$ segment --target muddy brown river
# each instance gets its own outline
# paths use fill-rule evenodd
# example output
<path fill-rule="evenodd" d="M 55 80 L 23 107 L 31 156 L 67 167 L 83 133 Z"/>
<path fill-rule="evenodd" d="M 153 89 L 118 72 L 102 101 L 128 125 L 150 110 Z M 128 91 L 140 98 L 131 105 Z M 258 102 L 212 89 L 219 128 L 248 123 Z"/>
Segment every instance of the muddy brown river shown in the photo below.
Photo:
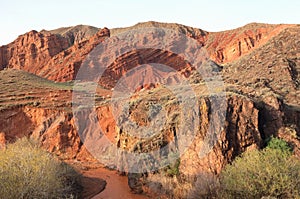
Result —
<path fill-rule="evenodd" d="M 120 176 L 116 171 L 110 170 L 103 168 L 99 168 L 97 169 L 93 169 L 86 171 L 83 172 L 84 176 L 95 178 L 104 179 L 107 183 L 106 188 L 100 193 L 92 197 L 92 199 L 148 199 L 150 198 L 144 195 L 140 195 L 131 193 L 130 189 L 128 186 L 127 176 Z"/>

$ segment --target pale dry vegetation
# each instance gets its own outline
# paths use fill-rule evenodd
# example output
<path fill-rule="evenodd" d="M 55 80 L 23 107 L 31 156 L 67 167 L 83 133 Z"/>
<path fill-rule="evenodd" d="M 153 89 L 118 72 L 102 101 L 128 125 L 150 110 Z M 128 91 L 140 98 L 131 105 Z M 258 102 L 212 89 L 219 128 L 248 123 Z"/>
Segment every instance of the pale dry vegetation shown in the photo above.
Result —
<path fill-rule="evenodd" d="M 42 149 L 34 142 L 26 138 L 18 139 L 14 144 L 9 144 L 5 150 L 0 150 L 0 198 L 7 199 L 24 198 L 28 199 L 33 198 L 75 198 L 79 197 L 79 193 L 81 190 L 80 185 L 80 176 L 73 168 L 66 164 L 59 161 L 50 154 Z"/>

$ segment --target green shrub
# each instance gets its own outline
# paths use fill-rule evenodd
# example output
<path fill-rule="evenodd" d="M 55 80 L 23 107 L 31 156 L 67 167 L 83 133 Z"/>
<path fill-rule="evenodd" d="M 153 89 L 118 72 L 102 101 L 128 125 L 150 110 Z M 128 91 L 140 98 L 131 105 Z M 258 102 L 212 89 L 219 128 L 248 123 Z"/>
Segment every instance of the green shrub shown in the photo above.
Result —
<path fill-rule="evenodd" d="M 221 181 L 222 194 L 222 198 L 259 198 L 268 196 L 278 198 L 300 198 L 300 161 L 291 155 L 290 150 L 284 142 L 278 139 L 272 139 L 267 147 L 261 151 L 256 150 L 244 153 L 241 157 L 236 158 L 234 162 L 230 165 L 227 165 L 221 174 L 220 183 Z"/>
<path fill-rule="evenodd" d="M 271 137 L 267 142 L 267 148 L 280 150 L 285 153 L 292 153 L 292 149 L 288 144 L 288 143 L 283 140 L 279 138 L 277 138 Z"/>
<path fill-rule="evenodd" d="M 166 170 L 167 175 L 171 177 L 178 175 L 179 175 L 180 171 L 179 170 L 180 163 L 180 159 L 176 159 L 178 160 L 175 160 L 175 162 L 167 167 Z"/>
<path fill-rule="evenodd" d="M 50 154 L 38 147 L 39 146 L 26 138 L 23 138 L 18 140 L 13 144 L 8 145 L 6 150 L 0 150 L 0 198 L 6 199 L 25 198 L 76 198 L 77 194 L 74 187 L 79 184 L 79 176 L 76 171 L 66 164 L 62 163 L 55 159 Z"/>

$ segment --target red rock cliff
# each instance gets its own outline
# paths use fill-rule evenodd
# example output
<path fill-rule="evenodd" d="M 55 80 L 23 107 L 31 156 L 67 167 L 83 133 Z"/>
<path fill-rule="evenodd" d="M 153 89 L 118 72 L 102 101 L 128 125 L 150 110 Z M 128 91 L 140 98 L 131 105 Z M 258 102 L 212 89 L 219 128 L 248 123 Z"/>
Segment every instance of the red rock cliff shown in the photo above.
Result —
<path fill-rule="evenodd" d="M 12 68 L 24 70 L 36 74 L 43 65 L 47 64 L 49 60 L 53 58 L 55 55 L 69 47 L 69 43 L 66 38 L 64 38 L 58 35 L 49 34 L 45 35 L 34 30 L 22 35 L 21 35 L 13 42 L 7 45 L 1 47 L 0 54 L 0 68 L 8 67 L 6 68 Z"/>

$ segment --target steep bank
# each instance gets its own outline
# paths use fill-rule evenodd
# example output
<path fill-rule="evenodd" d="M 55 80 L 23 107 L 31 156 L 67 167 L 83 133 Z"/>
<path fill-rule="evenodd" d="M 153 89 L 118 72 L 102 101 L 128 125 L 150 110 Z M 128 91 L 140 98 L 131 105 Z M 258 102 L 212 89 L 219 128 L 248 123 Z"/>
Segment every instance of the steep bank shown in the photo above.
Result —
<path fill-rule="evenodd" d="M 294 124 L 298 133 L 300 115 L 299 110 L 282 104 L 275 98 L 269 98 L 270 103 L 263 107 L 259 107 L 248 98 L 232 94 L 226 99 L 227 107 L 224 124 L 213 124 L 216 126 L 222 126 L 218 140 L 215 144 L 213 150 L 205 157 L 199 159 L 198 154 L 201 148 L 212 118 L 211 103 L 208 98 L 199 98 L 199 128 L 196 132 L 194 140 L 188 150 L 182 157 L 182 171 L 189 173 L 200 169 L 214 173 L 219 173 L 221 169 L 224 165 L 233 160 L 233 158 L 249 148 L 255 148 L 263 146 L 262 139 L 271 135 L 276 135 L 279 129 L 288 125 Z M 26 107 L 13 107 L 0 111 L 0 118 L 1 122 L 0 127 L 2 133 L 7 141 L 13 141 L 16 137 L 30 136 L 40 140 L 41 144 L 49 151 L 58 155 L 65 159 L 76 159 L 82 161 L 94 161 L 85 148 L 79 136 L 78 131 L 73 114 L 67 111 L 54 109 L 25 106 Z M 106 137 L 115 145 L 127 150 L 140 151 L 150 151 L 154 149 L 150 143 L 158 143 L 157 147 L 162 147 L 180 136 L 175 134 L 179 132 L 178 118 L 173 116 L 183 114 L 173 110 L 180 108 L 175 103 L 165 107 L 171 115 L 166 114 L 165 128 L 158 134 L 150 139 L 141 140 L 123 131 L 121 131 L 113 116 L 112 107 L 108 105 L 101 106 L 96 109 L 97 121 L 101 130 L 98 135 L 102 135 Z M 139 113 L 143 113 L 142 104 L 148 101 L 142 100 L 135 105 L 135 109 L 129 117 L 142 124 L 144 120 L 141 116 L 135 116 Z M 85 124 L 92 124 L 90 113 L 83 110 L 80 117 L 87 122 Z M 87 130 L 85 135 L 95 135 Z M 93 129 L 86 125 L 85 129 Z M 169 101 L 161 102 L 163 105 Z"/>

